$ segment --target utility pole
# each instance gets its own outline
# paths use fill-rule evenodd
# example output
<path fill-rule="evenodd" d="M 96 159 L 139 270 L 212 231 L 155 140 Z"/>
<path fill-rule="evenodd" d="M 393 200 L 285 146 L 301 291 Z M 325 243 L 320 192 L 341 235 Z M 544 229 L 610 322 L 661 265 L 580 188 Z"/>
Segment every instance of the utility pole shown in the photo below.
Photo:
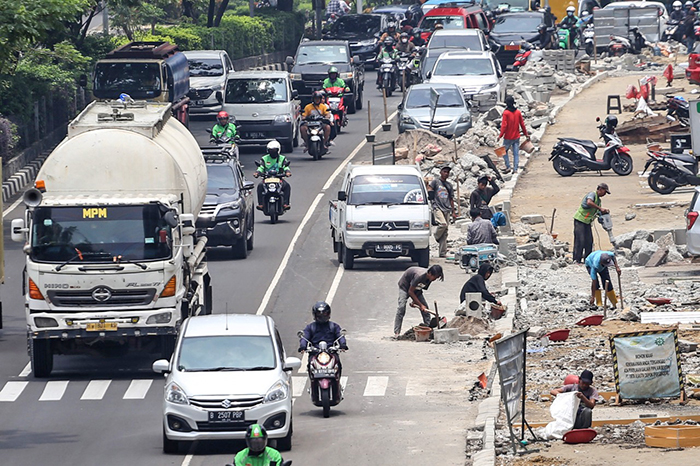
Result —
<path fill-rule="evenodd" d="M 321 40 L 322 36 L 322 27 L 323 11 L 325 7 L 325 0 L 313 0 L 313 5 L 315 13 L 315 40 Z"/>
<path fill-rule="evenodd" d="M 105 36 L 109 36 L 109 12 L 107 4 L 107 0 L 102 0 L 102 17 L 103 35 Z"/>

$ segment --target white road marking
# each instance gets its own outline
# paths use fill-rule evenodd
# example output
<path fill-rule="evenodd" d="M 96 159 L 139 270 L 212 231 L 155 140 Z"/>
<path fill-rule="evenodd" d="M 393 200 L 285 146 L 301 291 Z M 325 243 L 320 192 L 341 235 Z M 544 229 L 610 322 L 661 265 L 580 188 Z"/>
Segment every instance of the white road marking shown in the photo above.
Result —
<path fill-rule="evenodd" d="M 189 466 L 192 460 L 194 455 L 194 451 L 195 451 L 198 444 L 198 441 L 194 441 L 191 446 L 181 465 L 182 466 Z"/>
<path fill-rule="evenodd" d="M 101 400 L 106 392 L 108 388 L 111 383 L 111 380 L 91 380 L 82 395 L 80 400 Z"/>
<path fill-rule="evenodd" d="M 308 352 L 304 352 L 302 356 L 301 363 L 301 365 L 298 371 L 298 373 L 302 374 L 306 374 L 307 373 L 308 359 Z"/>
<path fill-rule="evenodd" d="M 27 377 L 31 372 L 31 362 L 28 362 L 27 364 L 21 372 L 20 371 L 19 377 Z"/>
<path fill-rule="evenodd" d="M 388 382 L 388 377 L 382 376 L 371 376 L 367 378 L 367 382 L 363 396 L 372 396 L 376 397 L 380 396 L 384 396 L 387 388 Z"/>
<path fill-rule="evenodd" d="M 409 379 L 406 388 L 405 396 L 425 396 L 427 393 L 427 388 L 425 384 L 419 381 L 413 379 Z"/>
<path fill-rule="evenodd" d="M 302 395 L 304 391 L 305 385 L 308 377 L 292 377 L 292 384 L 293 388 L 292 395 L 294 397 L 298 397 Z"/>
<path fill-rule="evenodd" d="M 331 304 L 339 287 L 340 282 L 344 273 L 344 266 L 339 266 L 325 300 L 329 305 Z"/>
<path fill-rule="evenodd" d="M 123 397 L 124 400 L 129 399 L 133 400 L 138 399 L 144 399 L 146 395 L 152 384 L 153 380 L 132 380 L 128 388 Z"/>
<path fill-rule="evenodd" d="M 62 398 L 67 388 L 69 381 L 51 381 L 47 382 L 43 392 L 38 401 L 60 401 Z"/>
<path fill-rule="evenodd" d="M 3 212 L 3 217 L 2 215 L 3 220 L 5 219 L 7 215 L 8 215 L 19 205 L 23 202 L 23 198 L 21 197 L 11 205 L 7 210 Z"/>
<path fill-rule="evenodd" d="M 28 384 L 28 381 L 8 381 L 0 392 L 0 402 L 12 402 L 16 401 Z"/>

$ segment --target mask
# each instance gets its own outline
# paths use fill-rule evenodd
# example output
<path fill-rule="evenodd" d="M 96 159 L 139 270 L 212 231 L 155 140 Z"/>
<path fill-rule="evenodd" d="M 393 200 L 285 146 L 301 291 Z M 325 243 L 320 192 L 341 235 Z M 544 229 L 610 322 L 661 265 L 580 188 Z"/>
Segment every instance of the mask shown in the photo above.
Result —
<path fill-rule="evenodd" d="M 408 39 L 402 39 L 401 42 L 405 44 L 406 43 L 408 42 Z"/>

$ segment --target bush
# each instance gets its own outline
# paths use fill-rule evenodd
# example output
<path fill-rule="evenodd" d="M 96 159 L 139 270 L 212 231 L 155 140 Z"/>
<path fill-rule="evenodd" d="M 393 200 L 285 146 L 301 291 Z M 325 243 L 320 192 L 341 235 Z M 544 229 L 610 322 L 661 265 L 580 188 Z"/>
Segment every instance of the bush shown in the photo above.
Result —
<path fill-rule="evenodd" d="M 11 156 L 11 152 L 18 140 L 18 136 L 16 134 L 16 126 L 0 115 L 0 157 L 4 160 Z"/>
<path fill-rule="evenodd" d="M 172 42 L 178 45 L 180 50 L 196 50 L 204 48 L 203 44 L 209 42 L 204 42 L 201 28 L 194 26 L 156 26 L 156 33 L 163 36 L 168 36 Z"/>

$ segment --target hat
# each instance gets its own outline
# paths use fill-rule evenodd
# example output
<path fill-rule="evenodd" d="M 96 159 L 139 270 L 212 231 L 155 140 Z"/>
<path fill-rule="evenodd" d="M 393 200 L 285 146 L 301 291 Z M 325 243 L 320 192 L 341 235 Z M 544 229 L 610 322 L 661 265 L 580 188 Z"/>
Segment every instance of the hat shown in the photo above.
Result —
<path fill-rule="evenodd" d="M 451 171 L 452 167 L 448 164 L 444 164 L 439 167 L 440 170 L 447 169 Z"/>
<path fill-rule="evenodd" d="M 579 378 L 580 383 L 581 382 L 592 383 L 593 379 L 593 373 L 589 370 L 583 370 Z"/>
<path fill-rule="evenodd" d="M 613 259 L 610 254 L 606 253 L 602 253 L 600 259 L 600 264 L 604 266 L 609 266 L 613 263 Z"/>
<path fill-rule="evenodd" d="M 605 190 L 607 194 L 611 194 L 611 193 L 607 184 L 605 183 L 601 183 L 596 187 L 599 189 L 603 189 Z"/>

